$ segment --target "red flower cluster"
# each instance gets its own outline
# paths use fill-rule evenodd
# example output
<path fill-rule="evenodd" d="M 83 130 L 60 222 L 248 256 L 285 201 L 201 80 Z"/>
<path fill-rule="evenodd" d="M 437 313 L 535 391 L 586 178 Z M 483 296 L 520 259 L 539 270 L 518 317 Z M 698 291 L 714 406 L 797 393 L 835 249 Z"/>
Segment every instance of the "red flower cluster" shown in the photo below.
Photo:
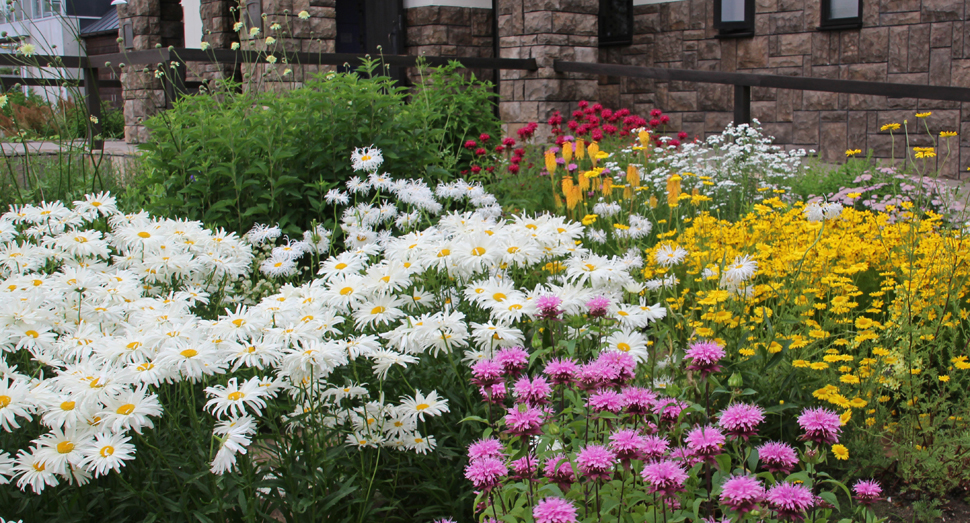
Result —
<path fill-rule="evenodd" d="M 632 114 L 629 109 L 624 108 L 614 111 L 604 107 L 599 103 L 591 105 L 586 101 L 579 101 L 578 105 L 579 109 L 572 112 L 571 119 L 565 123 L 563 128 L 564 118 L 557 110 L 548 120 L 548 124 L 552 127 L 552 132 L 556 137 L 556 144 L 560 146 L 566 141 L 565 134 L 571 134 L 578 136 L 589 136 L 589 140 L 596 141 L 602 140 L 604 136 L 629 136 L 633 129 L 645 127 L 656 128 L 668 125 L 671 121 L 669 116 L 664 114 L 658 109 L 653 109 L 650 113 L 651 120 Z M 668 145 L 678 146 L 689 137 L 686 132 L 680 131 L 677 139 L 669 140 Z M 658 132 L 653 138 L 657 145 L 661 145 L 661 136 Z"/>

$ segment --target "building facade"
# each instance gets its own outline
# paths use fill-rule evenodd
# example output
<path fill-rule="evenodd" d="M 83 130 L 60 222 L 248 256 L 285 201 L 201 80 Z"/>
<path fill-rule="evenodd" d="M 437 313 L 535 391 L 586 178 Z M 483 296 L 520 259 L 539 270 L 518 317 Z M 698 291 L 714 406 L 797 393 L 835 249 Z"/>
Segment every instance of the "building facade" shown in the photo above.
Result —
<path fill-rule="evenodd" d="M 496 81 L 501 94 L 500 115 L 513 128 L 531 121 L 545 122 L 555 110 L 568 115 L 583 98 L 644 114 L 657 107 L 670 116 L 674 128 L 699 138 L 720 131 L 733 117 L 733 92 L 730 86 L 558 73 L 551 67 L 555 59 L 671 68 L 970 87 L 970 0 L 245 0 L 241 5 L 220 0 L 201 0 L 203 39 L 218 48 L 230 48 L 235 41 L 245 48 L 266 49 L 263 37 L 278 29 L 277 46 L 297 52 L 358 52 L 467 57 L 535 58 L 538 71 L 476 71 L 479 75 Z M 884 124 L 907 120 L 914 128 L 916 112 L 932 112 L 929 132 L 956 131 L 944 171 L 954 177 L 970 168 L 970 103 L 760 88 L 752 89 L 752 114 L 782 146 L 817 150 L 824 161 L 843 159 L 847 149 L 871 150 L 876 157 L 889 157 L 893 146 Z M 174 0 L 134 0 L 119 9 L 123 32 L 126 19 L 132 25 L 130 49 L 148 49 L 157 44 L 175 46 L 179 4 Z M 132 108 L 130 141 L 145 139 L 137 120 L 157 109 L 160 87 L 145 79 L 132 82 L 130 100 L 147 100 L 152 107 Z M 323 68 L 306 66 L 288 78 L 288 85 L 299 85 L 305 76 Z M 911 145 L 944 145 L 924 132 Z M 266 64 L 241 75 L 267 75 Z M 224 71 L 199 71 L 199 75 L 228 74 Z M 259 36 L 250 39 L 250 27 L 259 27 Z M 941 163 L 948 153 L 943 148 L 937 158 Z"/>

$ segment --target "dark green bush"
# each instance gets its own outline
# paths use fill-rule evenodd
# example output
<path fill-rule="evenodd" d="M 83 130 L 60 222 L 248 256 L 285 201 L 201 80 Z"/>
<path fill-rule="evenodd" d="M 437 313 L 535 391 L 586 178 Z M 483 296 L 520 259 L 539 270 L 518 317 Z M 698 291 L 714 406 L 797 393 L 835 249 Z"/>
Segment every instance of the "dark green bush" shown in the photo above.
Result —
<path fill-rule="evenodd" d="M 461 137 L 499 130 L 499 122 L 484 103 L 490 95 L 488 84 L 462 77 L 455 65 L 425 74 L 429 81 L 415 90 L 414 103 L 407 104 L 408 90 L 379 73 L 379 63 L 371 61 L 354 73 L 331 73 L 308 82 L 304 87 L 286 92 L 236 92 L 233 85 L 215 95 L 187 96 L 173 108 L 146 121 L 153 140 L 142 146 L 145 174 L 133 187 L 146 209 L 155 214 L 200 220 L 209 225 L 243 232 L 256 223 L 278 223 L 288 235 L 308 229 L 313 221 L 328 215 L 325 192 L 354 175 L 349 159 L 354 148 L 373 145 L 383 151 L 387 172 L 398 177 L 425 178 L 430 185 L 456 176 L 470 158 L 461 147 Z"/>

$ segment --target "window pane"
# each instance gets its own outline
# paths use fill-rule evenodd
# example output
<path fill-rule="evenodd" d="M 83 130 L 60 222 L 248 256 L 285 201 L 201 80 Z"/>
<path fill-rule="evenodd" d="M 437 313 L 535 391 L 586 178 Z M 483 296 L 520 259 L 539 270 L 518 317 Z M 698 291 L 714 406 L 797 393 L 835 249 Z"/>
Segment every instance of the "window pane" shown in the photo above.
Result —
<path fill-rule="evenodd" d="M 827 0 L 831 2 L 831 19 L 854 18 L 859 16 L 859 4 L 858 0 Z"/>
<path fill-rule="evenodd" d="M 722 9 L 721 12 L 721 22 L 741 22 L 745 21 L 745 0 L 721 0 Z"/>

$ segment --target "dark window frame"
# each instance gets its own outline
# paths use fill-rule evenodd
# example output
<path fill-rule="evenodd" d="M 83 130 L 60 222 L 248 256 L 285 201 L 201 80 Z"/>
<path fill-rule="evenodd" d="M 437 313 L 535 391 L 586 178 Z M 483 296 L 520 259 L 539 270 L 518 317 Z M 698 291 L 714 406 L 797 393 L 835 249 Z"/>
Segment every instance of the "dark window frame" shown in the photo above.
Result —
<path fill-rule="evenodd" d="M 835 0 L 822 0 L 821 7 L 821 21 L 818 30 L 823 31 L 832 31 L 858 29 L 863 26 L 862 16 L 863 0 L 858 0 L 858 16 L 842 18 L 831 18 L 831 3 Z"/>
<path fill-rule="evenodd" d="M 714 27 L 719 30 L 718 38 L 737 38 L 754 36 L 755 30 L 755 23 L 754 19 L 755 11 L 755 0 L 744 0 L 744 6 L 745 16 L 743 21 L 729 22 L 721 22 L 723 0 L 714 0 Z"/>
<path fill-rule="evenodd" d="M 632 44 L 634 31 L 633 0 L 600 0 L 598 18 L 598 41 L 600 47 L 624 46 Z M 626 16 L 615 14 L 616 3 L 624 4 Z M 617 28 L 619 16 L 623 18 L 621 25 L 625 25 L 626 31 L 621 27 Z M 612 31 L 616 31 L 616 34 L 608 34 Z"/>

